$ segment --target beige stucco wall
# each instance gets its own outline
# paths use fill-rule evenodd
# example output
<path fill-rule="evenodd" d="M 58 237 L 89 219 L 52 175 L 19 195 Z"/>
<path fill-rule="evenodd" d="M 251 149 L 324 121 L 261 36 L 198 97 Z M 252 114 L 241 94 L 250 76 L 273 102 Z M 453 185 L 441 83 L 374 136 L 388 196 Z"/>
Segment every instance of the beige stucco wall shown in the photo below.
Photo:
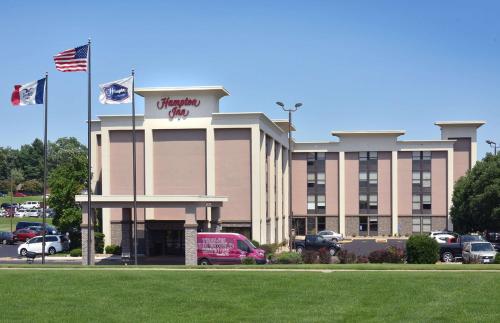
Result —
<path fill-rule="evenodd" d="M 378 215 L 391 215 L 391 152 L 378 152 Z"/>
<path fill-rule="evenodd" d="M 339 201 L 338 197 L 339 189 L 339 176 L 338 169 L 339 153 L 326 153 L 325 171 L 326 181 L 325 185 L 326 205 L 326 214 L 333 215 L 339 215 Z M 335 230 L 339 230 L 336 227 Z"/>
<path fill-rule="evenodd" d="M 458 138 L 454 144 L 453 172 L 453 178 L 455 182 L 462 176 L 466 174 L 466 172 L 470 169 L 471 161 L 471 138 Z"/>
<path fill-rule="evenodd" d="M 221 221 L 251 221 L 251 129 L 215 129 L 215 191 L 216 195 L 227 196 L 228 200 L 220 210 Z"/>
<path fill-rule="evenodd" d="M 109 132 L 110 162 L 109 168 L 110 170 L 110 193 L 116 195 L 133 194 L 132 175 L 133 164 L 132 155 L 132 131 L 124 130 L 114 130 Z M 136 131 L 136 181 L 137 194 L 144 194 L 145 181 L 144 172 L 144 131 Z M 122 213 L 121 209 L 111 209 L 111 220 L 122 220 Z M 138 209 L 138 219 L 144 219 L 144 209 Z"/>
<path fill-rule="evenodd" d="M 178 129 L 172 130 L 153 130 L 153 158 L 154 194 L 163 195 L 202 195 L 206 194 L 206 133 L 205 129 Z M 168 209 L 155 209 L 155 219 L 160 220 L 184 220 L 185 208 L 172 208 Z M 196 213 L 197 219 L 201 220 L 205 219 L 205 208 L 197 208 Z"/>
<path fill-rule="evenodd" d="M 412 152 L 398 152 L 398 189 L 397 193 L 398 203 L 398 214 L 401 216 L 408 215 L 412 215 Z"/>
<path fill-rule="evenodd" d="M 447 151 L 432 151 L 431 172 L 431 176 L 432 186 L 431 190 L 432 215 L 446 215 L 447 211 Z"/>
<path fill-rule="evenodd" d="M 307 153 L 293 153 L 292 156 L 292 210 L 294 216 L 307 214 Z"/>
<path fill-rule="evenodd" d="M 355 215 L 359 214 L 359 154 L 355 152 L 346 152 L 345 155 L 345 215 Z"/>

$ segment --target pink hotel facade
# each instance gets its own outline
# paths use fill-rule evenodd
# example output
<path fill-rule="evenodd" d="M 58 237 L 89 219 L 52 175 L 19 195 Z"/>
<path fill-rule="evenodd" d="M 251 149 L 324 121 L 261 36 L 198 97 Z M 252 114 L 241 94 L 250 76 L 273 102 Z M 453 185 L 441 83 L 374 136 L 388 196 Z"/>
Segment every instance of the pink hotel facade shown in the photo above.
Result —
<path fill-rule="evenodd" d="M 187 243 L 187 218 L 185 201 L 219 201 L 196 207 L 192 224 L 198 231 L 220 231 L 239 232 L 261 243 L 280 242 L 289 238 L 288 184 L 288 121 L 272 120 L 262 113 L 219 113 L 219 99 L 230 94 L 221 86 L 176 88 L 138 88 L 135 93 L 145 98 L 145 114 L 136 117 L 137 139 L 137 192 L 140 199 L 152 202 L 169 201 L 168 207 L 141 207 L 138 211 L 138 253 L 148 255 L 184 254 Z M 405 131 L 335 131 L 331 133 L 340 140 L 324 142 L 294 142 L 292 149 L 292 169 L 293 225 L 298 235 L 331 229 L 347 235 L 401 235 L 450 228 L 449 213 L 454 182 L 476 162 L 476 131 L 484 122 L 470 121 L 466 122 L 436 122 L 441 129 L 441 138 L 437 140 L 409 141 L 397 140 Z M 130 115 L 101 116 L 92 123 L 92 160 L 94 200 L 111 201 L 129 198 L 132 193 L 132 136 Z M 101 213 L 106 245 L 115 244 L 129 249 L 132 238 L 131 208 L 103 207 Z M 77 201 L 86 200 L 80 196 Z"/>

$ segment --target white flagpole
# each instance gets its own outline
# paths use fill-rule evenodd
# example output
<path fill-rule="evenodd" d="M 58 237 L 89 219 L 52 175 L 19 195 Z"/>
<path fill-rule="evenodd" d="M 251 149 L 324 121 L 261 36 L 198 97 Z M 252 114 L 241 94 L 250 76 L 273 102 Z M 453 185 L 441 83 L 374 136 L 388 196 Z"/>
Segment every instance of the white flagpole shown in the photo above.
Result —
<path fill-rule="evenodd" d="M 137 243 L 137 200 L 136 177 L 136 128 L 135 105 L 135 73 L 132 69 L 132 94 L 131 92 L 132 98 L 132 128 L 133 150 L 133 209 L 133 223 L 134 245 L 134 264 L 138 266 L 137 252 L 138 248 Z"/>
<path fill-rule="evenodd" d="M 87 265 L 91 265 L 91 257 L 92 255 L 91 250 L 92 246 L 91 231 L 91 227 L 92 223 L 91 218 L 92 213 L 91 194 L 91 130 L 91 68 L 91 41 L 89 38 L 88 43 L 88 106 L 88 165 L 87 172 L 88 170 L 87 185 L 87 195 L 88 193 L 87 202 L 88 207 L 87 214 Z"/>

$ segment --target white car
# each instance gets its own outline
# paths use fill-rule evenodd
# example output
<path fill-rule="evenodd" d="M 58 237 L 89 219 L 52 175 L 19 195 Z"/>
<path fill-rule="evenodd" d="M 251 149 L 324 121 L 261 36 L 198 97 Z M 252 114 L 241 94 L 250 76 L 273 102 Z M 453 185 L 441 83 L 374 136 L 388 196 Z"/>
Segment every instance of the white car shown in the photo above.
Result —
<path fill-rule="evenodd" d="M 20 206 L 23 207 L 25 209 L 36 209 L 40 208 L 40 202 L 36 201 L 26 201 Z"/>
<path fill-rule="evenodd" d="M 343 235 L 339 233 L 333 232 L 335 231 L 324 230 L 326 231 L 321 231 L 317 234 L 323 237 L 327 240 L 334 241 L 339 241 L 343 240 Z"/>
<path fill-rule="evenodd" d="M 39 214 L 38 210 L 34 209 L 28 209 L 30 210 L 26 210 L 26 212 L 24 214 L 25 217 L 38 217 L 39 215 Z"/>
<path fill-rule="evenodd" d="M 64 236 L 54 235 L 47 235 L 45 238 L 45 253 L 52 255 L 58 252 L 64 251 L 69 249 L 69 243 L 68 239 Z M 27 252 L 34 252 L 38 254 L 42 254 L 42 236 L 36 236 L 22 244 L 18 248 L 18 254 L 25 257 Z"/>
<path fill-rule="evenodd" d="M 16 217 L 21 218 L 25 216 L 27 210 L 23 209 L 19 209 L 15 212 L 14 217 Z"/>
<path fill-rule="evenodd" d="M 455 238 L 457 238 L 456 237 L 450 234 L 444 233 L 440 233 L 442 234 L 437 234 L 431 237 L 434 239 L 440 244 L 443 244 L 448 243 L 449 240 Z"/>

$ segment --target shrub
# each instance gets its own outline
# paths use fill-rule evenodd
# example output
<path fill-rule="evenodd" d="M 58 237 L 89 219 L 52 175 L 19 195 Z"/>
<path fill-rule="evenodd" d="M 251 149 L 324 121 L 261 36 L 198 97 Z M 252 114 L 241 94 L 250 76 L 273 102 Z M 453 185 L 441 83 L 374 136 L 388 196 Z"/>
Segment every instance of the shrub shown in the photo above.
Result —
<path fill-rule="evenodd" d="M 105 247 L 106 254 L 120 255 L 121 253 L 121 247 L 116 245 L 109 245 Z"/>
<path fill-rule="evenodd" d="M 303 259 L 303 262 L 306 264 L 314 264 L 318 262 L 318 252 L 313 250 L 305 250 L 302 255 Z"/>
<path fill-rule="evenodd" d="M 251 240 L 252 244 L 256 247 L 259 248 L 260 244 L 260 243 L 254 240 Z"/>
<path fill-rule="evenodd" d="M 500 252 L 497 252 L 496 257 L 495 255 L 494 263 L 496 264 L 500 264 Z"/>
<path fill-rule="evenodd" d="M 279 246 L 277 245 L 279 244 L 262 244 L 261 246 L 260 244 L 260 249 L 263 249 L 265 253 L 266 257 L 275 253 Z"/>
<path fill-rule="evenodd" d="M 419 264 L 432 264 L 436 263 L 439 259 L 439 253 L 440 249 L 437 241 L 426 235 L 412 235 L 408 240 L 406 246 L 406 251 L 408 263 Z"/>
<path fill-rule="evenodd" d="M 96 253 L 100 253 L 102 254 L 104 250 L 104 234 L 99 232 L 95 232 L 94 235 L 95 251 Z"/>
<path fill-rule="evenodd" d="M 405 254 L 403 250 L 390 245 L 387 249 L 383 250 L 377 250 L 372 252 L 368 255 L 368 259 L 370 263 L 403 263 L 404 261 Z"/>
<path fill-rule="evenodd" d="M 340 263 L 343 264 L 351 264 L 356 263 L 356 255 L 353 253 L 343 249 L 341 250 L 339 250 L 336 255 L 338 258 Z"/>
<path fill-rule="evenodd" d="M 256 260 L 254 258 L 250 257 L 245 257 L 241 259 L 241 263 L 244 265 L 252 265 L 256 264 Z"/>
<path fill-rule="evenodd" d="M 324 248 L 319 249 L 319 262 L 322 264 L 330 264 L 331 262 L 331 257 L 330 253 L 328 249 L 323 247 Z"/>
<path fill-rule="evenodd" d="M 364 256 L 358 256 L 356 260 L 357 263 L 368 263 L 369 261 L 368 257 Z"/>
<path fill-rule="evenodd" d="M 82 256 L 82 250 L 79 248 L 75 248 L 77 249 L 72 249 L 70 252 L 70 256 L 73 257 L 78 257 Z"/>
<path fill-rule="evenodd" d="M 280 264 L 297 264 L 302 263 L 302 259 L 301 255 L 295 252 L 284 252 L 278 255 L 277 256 L 277 262 Z"/>
<path fill-rule="evenodd" d="M 480 264 L 481 262 L 481 258 L 477 255 L 471 255 L 466 261 L 465 257 L 463 260 L 463 264 Z"/>

